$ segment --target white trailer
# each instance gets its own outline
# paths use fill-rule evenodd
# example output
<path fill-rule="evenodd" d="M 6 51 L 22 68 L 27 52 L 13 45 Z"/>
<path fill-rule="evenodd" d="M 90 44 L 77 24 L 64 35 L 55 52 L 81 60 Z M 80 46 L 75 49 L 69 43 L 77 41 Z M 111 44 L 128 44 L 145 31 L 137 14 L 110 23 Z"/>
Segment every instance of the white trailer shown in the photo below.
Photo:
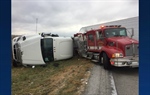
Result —
<path fill-rule="evenodd" d="M 59 37 L 55 35 L 51 35 L 50 33 L 47 34 L 43 33 L 40 35 L 26 35 L 14 38 L 12 41 L 12 46 L 13 60 L 13 64 L 14 66 L 23 65 L 45 65 L 50 62 L 53 61 L 61 60 L 71 58 L 73 55 L 73 42 L 71 37 Z"/>

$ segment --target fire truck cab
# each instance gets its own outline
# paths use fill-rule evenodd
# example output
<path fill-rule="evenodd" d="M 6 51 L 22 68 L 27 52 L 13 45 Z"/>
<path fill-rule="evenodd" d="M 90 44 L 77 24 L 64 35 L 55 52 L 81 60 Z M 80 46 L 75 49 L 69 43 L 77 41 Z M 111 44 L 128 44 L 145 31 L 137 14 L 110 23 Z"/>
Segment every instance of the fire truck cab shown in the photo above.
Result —
<path fill-rule="evenodd" d="M 78 48 L 78 53 L 83 57 L 90 59 L 95 62 L 99 62 L 99 64 L 103 64 L 105 69 L 109 69 L 113 66 L 119 67 L 123 67 L 127 66 L 132 67 L 138 67 L 139 64 L 138 59 L 138 51 L 139 45 L 137 40 L 132 39 L 132 37 L 128 37 L 127 33 L 127 29 L 125 27 L 121 27 L 121 25 L 112 25 L 108 26 L 102 26 L 98 29 L 92 29 L 83 33 L 79 33 L 74 35 L 74 37 L 76 44 Z M 133 36 L 134 32 L 132 28 L 132 31 L 131 36 Z"/>

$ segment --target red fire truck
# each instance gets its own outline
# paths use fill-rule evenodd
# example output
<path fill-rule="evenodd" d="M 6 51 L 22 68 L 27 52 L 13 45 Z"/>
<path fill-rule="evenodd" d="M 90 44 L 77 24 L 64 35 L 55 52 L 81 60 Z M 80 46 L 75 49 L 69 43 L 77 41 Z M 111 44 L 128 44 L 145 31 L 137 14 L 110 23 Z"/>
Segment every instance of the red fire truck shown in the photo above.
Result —
<path fill-rule="evenodd" d="M 99 64 L 104 66 L 104 69 L 111 69 L 112 66 L 121 67 L 126 67 L 124 66 L 133 67 L 138 67 L 139 63 L 138 52 L 139 44 L 137 40 L 133 39 L 132 38 L 132 37 L 134 34 L 133 28 L 131 32 L 131 37 L 128 37 L 127 32 L 129 31 L 124 27 L 123 27 L 120 25 L 110 25 L 108 26 L 100 26 L 100 28 L 98 29 L 92 29 L 84 33 L 80 33 L 74 34 L 74 40 L 77 52 L 80 55 L 83 57 L 90 59 L 95 62 L 98 62 Z"/>

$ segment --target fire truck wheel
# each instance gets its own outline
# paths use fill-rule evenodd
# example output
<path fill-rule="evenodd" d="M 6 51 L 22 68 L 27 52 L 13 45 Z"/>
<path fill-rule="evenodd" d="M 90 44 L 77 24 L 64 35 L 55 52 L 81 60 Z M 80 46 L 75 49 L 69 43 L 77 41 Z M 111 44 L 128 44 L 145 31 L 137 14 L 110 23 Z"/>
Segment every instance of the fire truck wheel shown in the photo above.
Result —
<path fill-rule="evenodd" d="M 102 66 L 103 64 L 103 56 L 104 55 L 100 54 L 99 59 L 99 65 Z"/>
<path fill-rule="evenodd" d="M 104 54 L 103 52 L 103 59 L 104 69 L 108 69 L 107 70 L 111 69 L 111 65 L 109 60 L 110 60 L 105 52 Z"/>

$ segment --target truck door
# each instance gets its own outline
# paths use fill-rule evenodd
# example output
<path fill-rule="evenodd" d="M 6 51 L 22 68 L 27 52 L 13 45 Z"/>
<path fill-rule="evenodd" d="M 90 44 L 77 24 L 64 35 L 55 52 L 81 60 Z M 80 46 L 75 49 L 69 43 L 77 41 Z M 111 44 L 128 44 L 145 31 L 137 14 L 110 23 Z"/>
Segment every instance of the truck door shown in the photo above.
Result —
<path fill-rule="evenodd" d="M 101 48 L 104 44 L 104 36 L 102 32 L 103 31 L 100 31 L 96 34 L 99 34 L 98 41 L 97 40 L 98 44 L 97 42 L 98 49 L 102 49 Z"/>
<path fill-rule="evenodd" d="M 93 33 L 89 33 L 88 36 L 88 46 L 90 50 L 94 50 L 95 48 L 95 43 L 94 39 L 95 41 Z"/>
<path fill-rule="evenodd" d="M 53 39 L 51 38 L 43 38 L 45 39 L 41 39 L 41 48 L 43 59 L 45 63 L 52 61 L 54 61 L 53 52 Z"/>

